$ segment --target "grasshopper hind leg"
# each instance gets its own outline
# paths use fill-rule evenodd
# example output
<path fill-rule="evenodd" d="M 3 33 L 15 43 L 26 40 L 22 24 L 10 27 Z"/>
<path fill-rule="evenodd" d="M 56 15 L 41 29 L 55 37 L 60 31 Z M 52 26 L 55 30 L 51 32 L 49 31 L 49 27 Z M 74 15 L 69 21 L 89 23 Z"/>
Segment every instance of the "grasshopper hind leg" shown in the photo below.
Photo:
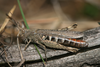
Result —
<path fill-rule="evenodd" d="M 66 50 L 70 52 L 76 52 L 80 49 L 69 47 L 65 46 L 55 42 L 46 40 L 43 40 L 43 43 L 48 47 L 53 48 L 62 49 Z"/>

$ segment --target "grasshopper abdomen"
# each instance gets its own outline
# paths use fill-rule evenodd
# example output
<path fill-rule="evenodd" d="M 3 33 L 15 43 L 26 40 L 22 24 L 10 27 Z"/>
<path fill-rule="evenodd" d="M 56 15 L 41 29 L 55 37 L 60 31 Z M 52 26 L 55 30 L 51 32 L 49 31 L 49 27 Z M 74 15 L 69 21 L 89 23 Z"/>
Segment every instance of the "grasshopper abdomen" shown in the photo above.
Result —
<path fill-rule="evenodd" d="M 74 39 L 76 38 L 64 38 L 60 37 L 48 36 L 43 36 L 42 39 L 56 42 L 60 44 L 67 45 L 68 46 L 79 47 L 77 48 L 83 47 L 87 47 L 88 45 L 89 44 L 79 38 Z"/>

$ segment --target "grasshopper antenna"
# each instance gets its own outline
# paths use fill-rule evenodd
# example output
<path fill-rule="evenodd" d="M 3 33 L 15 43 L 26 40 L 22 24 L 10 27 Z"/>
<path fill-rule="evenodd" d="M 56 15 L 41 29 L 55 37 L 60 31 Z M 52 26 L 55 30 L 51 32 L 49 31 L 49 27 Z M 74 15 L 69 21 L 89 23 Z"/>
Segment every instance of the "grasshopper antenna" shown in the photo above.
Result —
<path fill-rule="evenodd" d="M 22 29 L 26 28 L 25 23 L 23 22 L 20 23 L 15 21 L 14 19 L 7 14 L 6 15 L 12 22 L 14 26 L 20 29 L 21 29 L 24 28 Z"/>
<path fill-rule="evenodd" d="M 13 25 L 17 27 L 18 25 L 16 21 L 11 17 L 7 14 L 6 15 L 13 23 Z"/>

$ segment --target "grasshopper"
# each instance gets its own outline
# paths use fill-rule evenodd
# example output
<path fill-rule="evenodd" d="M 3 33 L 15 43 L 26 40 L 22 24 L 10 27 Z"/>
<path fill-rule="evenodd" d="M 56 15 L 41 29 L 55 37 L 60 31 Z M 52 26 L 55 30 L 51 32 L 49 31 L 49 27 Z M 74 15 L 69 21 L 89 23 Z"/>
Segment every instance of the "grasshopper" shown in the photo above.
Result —
<path fill-rule="evenodd" d="M 71 26 L 60 29 L 53 30 L 49 29 L 37 29 L 33 30 L 22 28 L 21 27 L 18 23 L 19 22 L 17 22 L 12 18 L 8 16 L 10 19 L 15 25 L 18 29 L 19 31 L 19 33 L 22 39 L 28 41 L 27 43 L 28 43 L 25 47 L 25 51 L 26 49 L 26 48 L 30 42 L 32 42 L 36 43 L 40 45 L 44 48 L 45 52 L 45 58 L 46 56 L 46 47 L 45 46 L 52 48 L 61 49 L 66 50 L 70 52 L 77 52 L 79 49 L 75 47 L 86 47 L 89 45 L 83 40 L 79 40 L 83 38 L 84 34 L 82 32 L 72 31 L 71 30 L 75 28 L 76 28 L 77 24 L 75 24 Z M 71 47 L 72 46 L 74 47 Z"/>

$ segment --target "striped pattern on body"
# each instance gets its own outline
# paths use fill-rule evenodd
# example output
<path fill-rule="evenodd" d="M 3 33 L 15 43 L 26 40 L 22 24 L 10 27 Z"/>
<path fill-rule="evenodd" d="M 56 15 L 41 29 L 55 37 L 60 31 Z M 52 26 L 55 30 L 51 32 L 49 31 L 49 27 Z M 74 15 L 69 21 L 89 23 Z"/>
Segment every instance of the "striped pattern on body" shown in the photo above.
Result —
<path fill-rule="evenodd" d="M 61 44 L 69 46 L 78 47 L 78 48 L 83 47 L 88 47 L 88 43 L 87 43 L 79 38 L 63 38 L 59 37 L 47 36 L 42 36 L 42 39 L 45 40 L 53 41 L 58 43 Z"/>

